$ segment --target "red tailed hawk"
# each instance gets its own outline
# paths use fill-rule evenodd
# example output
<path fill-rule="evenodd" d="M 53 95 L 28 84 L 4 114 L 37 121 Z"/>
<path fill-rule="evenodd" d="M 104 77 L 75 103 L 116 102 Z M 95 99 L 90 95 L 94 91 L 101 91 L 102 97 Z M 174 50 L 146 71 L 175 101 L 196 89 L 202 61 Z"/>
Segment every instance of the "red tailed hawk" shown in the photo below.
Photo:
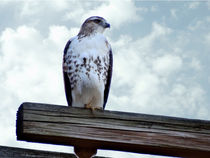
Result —
<path fill-rule="evenodd" d="M 96 16 L 92 16 L 86 20 L 82 25 L 78 35 L 70 39 L 67 43 L 64 50 L 63 63 L 63 72 L 65 89 L 67 101 L 69 106 L 78 107 L 83 107 L 93 109 L 104 109 L 107 101 L 111 83 L 112 73 L 113 57 L 111 47 L 103 33 L 106 28 L 110 28 L 110 24 L 106 22 L 104 18 Z"/>

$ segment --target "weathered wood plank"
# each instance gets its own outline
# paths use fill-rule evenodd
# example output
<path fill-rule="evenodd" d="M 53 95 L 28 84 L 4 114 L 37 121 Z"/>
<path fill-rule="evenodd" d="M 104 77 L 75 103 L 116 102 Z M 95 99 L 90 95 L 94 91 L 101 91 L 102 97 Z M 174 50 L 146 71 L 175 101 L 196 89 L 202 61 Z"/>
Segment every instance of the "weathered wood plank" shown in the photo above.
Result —
<path fill-rule="evenodd" d="M 37 150 L 27 149 L 13 147 L 1 146 L 0 147 L 0 157 L 3 158 L 29 158 L 33 157 L 50 158 L 75 158 L 77 157 L 73 154 L 70 154 L 57 152 L 53 152 Z"/>
<path fill-rule="evenodd" d="M 12 147 L 4 146 L 0 146 L 0 158 L 33 158 L 31 157 L 38 158 L 75 158 L 77 157 L 73 154 L 58 152 L 45 151 L 39 150 L 26 149 L 22 148 Z M 96 158 L 106 158 L 104 157 L 93 157 Z"/>
<path fill-rule="evenodd" d="M 131 113 L 107 111 L 91 111 L 87 109 L 74 108 L 70 107 L 33 103 L 25 103 L 20 106 L 17 115 L 17 139 L 36 142 L 51 143 L 55 144 L 70 145 L 80 147 L 86 147 L 100 149 L 106 149 L 117 150 L 160 155 L 186 157 L 195 157 L 210 158 L 210 121 L 187 119 L 171 117 L 150 115 Z"/>

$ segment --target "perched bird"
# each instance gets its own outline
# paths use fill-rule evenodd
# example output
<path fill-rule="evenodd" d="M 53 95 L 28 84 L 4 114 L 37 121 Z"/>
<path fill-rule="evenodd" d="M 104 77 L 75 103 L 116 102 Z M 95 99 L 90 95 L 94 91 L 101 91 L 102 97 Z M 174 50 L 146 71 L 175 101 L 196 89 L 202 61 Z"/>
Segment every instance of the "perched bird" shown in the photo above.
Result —
<path fill-rule="evenodd" d="M 103 18 L 98 16 L 93 16 L 85 20 L 80 29 L 78 35 L 70 39 L 67 43 L 64 50 L 63 63 L 63 69 L 64 83 L 67 101 L 69 106 L 89 108 L 93 110 L 96 109 L 104 109 L 107 101 L 111 83 L 112 73 L 113 57 L 111 47 L 103 33 L 106 28 L 110 28 L 110 24 Z"/>

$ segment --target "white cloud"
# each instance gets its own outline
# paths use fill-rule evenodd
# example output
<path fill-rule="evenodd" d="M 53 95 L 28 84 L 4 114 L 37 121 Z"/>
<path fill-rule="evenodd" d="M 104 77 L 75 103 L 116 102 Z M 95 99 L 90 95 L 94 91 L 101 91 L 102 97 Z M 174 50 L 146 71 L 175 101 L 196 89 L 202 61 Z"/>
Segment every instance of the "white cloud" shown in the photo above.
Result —
<path fill-rule="evenodd" d="M 110 1 L 106 1 L 106 3 L 103 3 L 99 6 L 97 8 L 86 11 L 86 14 L 83 15 L 83 20 L 90 16 L 97 15 L 101 16 L 107 19 L 112 25 L 113 26 L 119 28 L 121 24 L 127 23 L 130 22 L 135 22 L 141 20 L 142 18 L 141 16 L 137 15 L 137 12 L 142 10 L 145 11 L 145 8 L 137 8 L 132 0 L 127 0 L 122 2 L 121 0 L 108 0 Z"/>
<path fill-rule="evenodd" d="M 52 102 L 51 97 L 54 98 L 53 96 L 59 96 L 53 101 L 58 103 L 62 101 L 63 97 L 59 97 L 62 93 L 63 90 L 61 69 L 61 65 L 64 43 L 68 40 L 69 30 L 62 26 L 52 26 L 49 30 L 49 36 L 47 37 L 42 36 L 39 31 L 34 28 L 29 27 L 25 26 L 21 26 L 14 30 L 9 28 L 5 30 L 2 34 L 1 39 L 1 49 L 3 53 L 0 59 L 3 66 L 0 68 L 1 72 L 5 75 L 5 79 L 3 83 L 7 88 L 14 92 L 20 98 L 30 100 L 39 100 L 42 102 Z"/>
<path fill-rule="evenodd" d="M 206 1 L 207 5 L 207 8 L 210 9 L 210 1 Z"/>
<path fill-rule="evenodd" d="M 161 41 L 158 39 L 162 39 L 166 36 L 173 32 L 173 30 L 163 25 L 156 22 L 153 22 L 152 25 L 152 29 L 150 33 L 142 38 L 140 38 L 133 42 L 136 45 L 132 46 L 135 47 L 135 48 L 140 50 L 138 51 L 142 53 L 140 54 L 146 54 L 144 53 L 148 54 L 148 52 L 152 47 L 156 40 L 159 41 Z"/>
<path fill-rule="evenodd" d="M 205 35 L 204 34 L 204 39 L 205 39 L 204 43 L 208 46 L 210 45 L 210 33 L 209 33 Z"/>
<path fill-rule="evenodd" d="M 152 31 L 148 37 L 149 39 L 153 41 L 154 40 L 158 38 L 160 36 L 164 36 L 170 34 L 172 31 L 173 30 L 169 28 L 156 22 L 153 22 L 152 27 Z"/>
<path fill-rule="evenodd" d="M 39 5 L 39 1 L 27 1 L 29 2 L 24 2 L 23 7 L 20 14 L 22 16 L 28 16 L 33 15 L 39 12 L 39 11 L 42 6 L 38 7 Z"/>
<path fill-rule="evenodd" d="M 51 2 L 47 1 L 38 0 L 34 1 L 32 0 L 28 0 L 30 1 L 26 1 L 20 2 L 20 6 L 21 4 L 22 6 L 20 14 L 22 16 L 28 16 L 37 15 L 41 13 L 39 12 L 45 12 L 46 10 L 48 11 L 53 10 L 55 12 L 60 12 L 68 9 L 70 5 L 70 2 L 67 0 L 52 0 Z"/>
<path fill-rule="evenodd" d="M 177 18 L 177 10 L 175 9 L 171 9 L 170 12 L 172 16 L 172 17 Z"/>
<path fill-rule="evenodd" d="M 70 11 L 72 12 L 67 12 L 64 17 L 64 20 L 73 20 L 79 24 L 83 22 L 84 21 L 80 21 L 82 20 L 77 18 L 83 16 L 83 14 L 87 11 L 82 7 L 78 7 L 80 8 Z"/>
<path fill-rule="evenodd" d="M 200 4 L 200 2 L 196 1 L 192 2 L 191 2 L 188 7 L 190 9 L 196 9 Z"/>
<path fill-rule="evenodd" d="M 190 65 L 193 69 L 198 71 L 202 69 L 202 68 L 201 64 L 199 60 L 193 57 L 191 61 Z"/>
<path fill-rule="evenodd" d="M 79 28 L 74 28 L 74 27 L 69 30 L 64 26 L 59 26 L 53 25 L 55 26 L 50 26 L 49 31 L 49 36 L 47 40 L 44 42 L 50 42 L 49 45 L 49 49 L 53 43 L 54 46 L 56 43 L 57 48 L 63 48 L 64 46 L 65 41 L 70 38 L 77 35 L 79 31 Z"/>
<path fill-rule="evenodd" d="M 206 118 L 207 114 L 199 115 L 197 110 L 203 103 L 205 96 L 205 92 L 200 85 L 194 84 L 193 80 L 189 82 L 185 82 L 185 77 L 181 74 L 192 68 L 198 70 L 200 69 L 200 63 L 192 57 L 187 56 L 192 59 L 190 64 L 183 59 L 187 54 L 183 55 L 185 47 L 187 43 L 181 41 L 173 45 L 174 39 L 171 38 L 175 33 L 178 38 L 180 34 L 165 26 L 156 22 L 152 24 L 151 32 L 143 37 L 135 40 L 129 36 L 122 36 L 116 41 L 111 42 L 114 47 L 114 69 L 111 95 L 109 101 L 113 105 L 120 105 L 118 106 L 112 107 L 108 104 L 107 108 L 115 110 L 135 112 L 158 114 L 186 117 L 195 117 Z M 170 44 L 169 46 L 170 54 L 167 48 L 162 45 L 158 47 L 153 47 L 157 42 L 161 43 L 162 40 Z M 187 111 L 188 108 L 192 109 Z M 128 107 L 128 105 L 133 105 Z"/>
<path fill-rule="evenodd" d="M 123 86 L 128 86 L 130 89 L 125 92 L 127 94 L 125 98 L 124 94 L 120 97 L 113 98 L 114 104 L 120 104 L 124 109 L 127 104 L 132 104 L 133 108 L 130 107 L 130 110 L 135 109 L 137 105 L 141 107 L 145 110 L 148 104 L 150 99 L 158 93 L 159 86 L 161 85 L 163 81 L 158 75 L 153 72 L 152 68 L 153 52 L 155 50 L 151 50 L 153 43 L 157 40 L 161 40 L 165 36 L 171 33 L 171 29 L 157 23 L 153 23 L 151 32 L 146 36 L 141 39 L 134 41 L 131 37 L 125 36 L 121 36 L 119 40 L 112 45 L 116 46 L 115 51 L 118 53 L 115 55 L 114 72 L 114 85 L 123 90 Z M 169 58 L 169 64 L 166 62 L 167 66 L 174 63 L 170 63 L 173 59 L 175 58 L 177 62 L 177 70 L 180 65 L 179 57 L 175 57 L 173 58 Z M 173 68 L 165 69 L 165 73 L 170 73 Z M 124 106 L 121 105 L 124 103 Z M 121 100 L 120 98 L 124 98 Z M 133 104 L 137 104 L 136 106 Z"/>
<path fill-rule="evenodd" d="M 174 72 L 174 71 L 178 71 L 181 68 L 182 64 L 182 60 L 179 56 L 167 54 L 164 55 L 153 60 L 153 69 L 157 74 L 164 75 L 168 75 Z"/>
<path fill-rule="evenodd" d="M 154 12 L 158 11 L 158 7 L 156 6 L 151 6 L 150 10 L 153 12 Z"/>
<path fill-rule="evenodd" d="M 205 94 L 204 90 L 199 86 L 197 85 L 192 85 L 188 86 L 183 84 L 178 83 L 174 83 L 176 84 L 173 84 L 172 90 L 167 97 L 168 98 L 164 98 L 165 100 L 168 105 L 168 110 L 172 109 L 171 110 L 171 114 L 173 114 L 178 113 L 184 117 L 190 117 L 190 114 L 194 114 L 194 117 L 198 117 L 198 113 L 197 108 L 198 110 L 201 104 L 202 106 L 204 96 Z M 204 114 L 203 118 L 207 117 Z M 186 112 L 187 110 L 187 114 Z"/>
<path fill-rule="evenodd" d="M 57 0 L 53 0 L 52 2 L 46 1 L 36 0 L 38 1 L 24 1 L 19 4 L 19 12 L 17 12 L 17 16 L 24 20 L 24 18 L 31 22 L 32 26 L 38 26 L 42 24 L 43 16 L 48 19 L 49 23 L 53 23 L 52 19 L 56 16 L 61 20 L 66 22 L 70 21 L 78 25 L 84 22 L 84 20 L 91 16 L 95 15 L 104 17 L 111 24 L 113 28 L 119 28 L 122 24 L 136 22 L 142 20 L 142 16 L 139 16 L 138 13 L 141 12 L 143 13 L 148 11 L 148 9 L 144 7 L 136 7 L 134 1 L 130 0 L 123 1 L 117 0 L 100 1 L 96 3 L 92 1 L 79 1 Z M 30 19 L 34 17 L 41 17 L 33 20 Z M 39 16 L 42 15 L 42 17 Z M 43 22 L 46 23 L 46 21 Z"/>
<path fill-rule="evenodd" d="M 210 20 L 210 16 L 206 16 L 202 18 L 199 18 L 199 19 L 195 17 L 189 25 L 188 28 L 192 31 L 199 31 L 204 30 L 208 31 L 209 29 Z"/>
<path fill-rule="evenodd" d="M 2 5 L 8 4 L 9 3 L 13 1 L 14 0 L 1 0 L 0 3 Z"/>
<path fill-rule="evenodd" d="M 188 28 L 192 31 L 193 31 L 200 28 L 203 24 L 203 21 L 199 20 L 194 23 L 188 26 Z"/>

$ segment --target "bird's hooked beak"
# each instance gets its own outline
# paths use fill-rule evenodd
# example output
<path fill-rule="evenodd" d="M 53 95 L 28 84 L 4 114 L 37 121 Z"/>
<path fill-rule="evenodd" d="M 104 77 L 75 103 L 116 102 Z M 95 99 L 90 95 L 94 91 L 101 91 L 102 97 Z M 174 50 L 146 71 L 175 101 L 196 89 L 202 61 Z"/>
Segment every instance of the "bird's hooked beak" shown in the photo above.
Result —
<path fill-rule="evenodd" d="M 104 28 L 110 28 L 110 24 L 106 22 L 104 24 Z"/>

